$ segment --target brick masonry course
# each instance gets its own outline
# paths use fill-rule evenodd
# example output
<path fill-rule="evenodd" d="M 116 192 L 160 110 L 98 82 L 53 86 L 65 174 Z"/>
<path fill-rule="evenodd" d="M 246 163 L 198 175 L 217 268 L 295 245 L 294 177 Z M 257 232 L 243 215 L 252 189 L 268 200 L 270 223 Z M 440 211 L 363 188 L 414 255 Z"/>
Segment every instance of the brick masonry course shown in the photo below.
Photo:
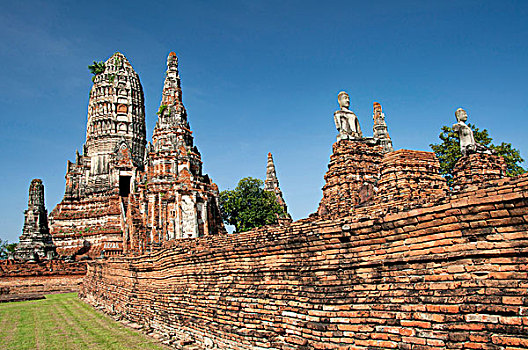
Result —
<path fill-rule="evenodd" d="M 53 260 L 38 262 L 23 262 L 10 260 L 0 261 L 0 300 L 4 299 L 9 300 L 16 298 L 21 299 L 29 295 L 37 295 L 72 292 L 77 292 L 84 276 L 86 273 L 86 262 L 66 262 L 58 260 Z"/>

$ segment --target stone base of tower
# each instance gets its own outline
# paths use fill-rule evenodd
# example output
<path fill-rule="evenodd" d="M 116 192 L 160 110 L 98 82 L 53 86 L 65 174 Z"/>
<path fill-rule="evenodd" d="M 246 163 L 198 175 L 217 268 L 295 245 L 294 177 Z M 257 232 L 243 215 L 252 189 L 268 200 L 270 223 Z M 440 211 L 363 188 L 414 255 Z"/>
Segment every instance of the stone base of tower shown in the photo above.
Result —
<path fill-rule="evenodd" d="M 480 187 L 484 183 L 505 177 L 506 171 L 506 165 L 503 157 L 490 154 L 475 153 L 463 157 L 459 159 L 453 170 L 453 191 L 459 191 L 474 190 Z"/>
<path fill-rule="evenodd" d="M 402 209 L 409 204 L 415 204 L 431 202 L 445 197 L 447 193 L 447 188 L 445 179 L 439 173 L 439 162 L 434 153 L 421 151 L 409 150 L 399 150 L 385 154 L 381 163 L 379 173 L 379 180 L 377 184 L 377 192 L 373 200 L 381 205 L 386 205 Z"/>
<path fill-rule="evenodd" d="M 324 177 L 326 182 L 323 188 L 323 197 L 319 205 L 318 214 L 322 216 L 338 217 L 350 215 L 355 207 L 362 203 L 366 202 L 369 198 L 373 196 L 378 178 L 379 167 L 383 157 L 383 150 L 381 146 L 377 145 L 372 145 L 361 141 L 345 140 L 337 141 L 333 146 L 333 153 L 330 158 L 330 162 L 328 166 L 328 171 Z"/>
<path fill-rule="evenodd" d="M 13 257 L 18 260 L 33 261 L 37 261 L 45 259 L 49 260 L 54 258 L 55 254 L 55 247 L 50 238 L 48 242 L 47 240 L 49 235 L 49 233 L 46 235 L 41 235 L 34 237 L 28 237 L 24 235 L 19 238 L 19 242 L 16 248 L 16 251 Z"/>
<path fill-rule="evenodd" d="M 93 258 L 98 257 L 103 254 L 107 256 L 121 253 L 123 249 L 122 243 L 123 239 L 122 198 L 114 191 L 105 195 L 77 200 L 69 200 L 65 199 L 57 205 L 50 215 L 50 230 L 59 255 L 64 256 L 75 256 L 86 255 Z"/>
<path fill-rule="evenodd" d="M 218 189 L 214 183 L 210 182 L 191 181 L 188 177 L 186 182 L 181 178 L 171 181 L 157 181 L 138 186 L 138 193 L 131 193 L 128 198 L 128 204 L 123 239 L 123 248 L 125 253 L 142 253 L 148 250 L 158 248 L 171 241 L 226 233 L 217 203 Z M 189 173 L 185 171 L 181 173 Z"/>

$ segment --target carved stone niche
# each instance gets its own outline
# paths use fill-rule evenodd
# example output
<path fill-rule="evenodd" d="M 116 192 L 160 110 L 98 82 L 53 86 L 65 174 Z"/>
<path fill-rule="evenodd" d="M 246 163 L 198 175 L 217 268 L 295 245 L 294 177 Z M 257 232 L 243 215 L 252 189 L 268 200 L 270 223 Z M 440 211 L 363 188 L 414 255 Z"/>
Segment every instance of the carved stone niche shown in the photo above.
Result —
<path fill-rule="evenodd" d="M 124 104 L 119 104 L 117 107 L 117 113 L 122 113 L 126 114 L 128 110 L 128 107 Z"/>

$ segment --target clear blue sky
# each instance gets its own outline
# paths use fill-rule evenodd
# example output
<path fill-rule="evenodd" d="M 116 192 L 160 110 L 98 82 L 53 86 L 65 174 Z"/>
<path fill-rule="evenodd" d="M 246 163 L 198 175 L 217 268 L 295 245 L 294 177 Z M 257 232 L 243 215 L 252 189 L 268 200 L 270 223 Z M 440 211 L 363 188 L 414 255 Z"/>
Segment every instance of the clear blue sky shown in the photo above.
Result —
<path fill-rule="evenodd" d="M 268 151 L 273 153 L 282 190 L 294 219 L 304 218 L 316 210 L 336 131 L 333 122 L 337 93 L 344 89 L 351 95 L 351 108 L 358 116 L 365 135 L 372 135 L 372 102 L 377 101 L 382 104 L 395 149 L 430 150 L 429 144 L 437 141 L 441 125 L 453 125 L 455 108 L 463 107 L 468 110 L 470 122 L 488 130 L 496 143 L 510 142 L 528 158 L 527 116 L 528 110 L 528 1 L 202 1 L 128 1 L 119 3 L 110 1 L 3 1 L 0 16 L 0 105 L 1 109 L 0 142 L 0 238 L 16 242 L 21 232 L 29 182 L 40 177 L 45 183 L 47 208 L 50 212 L 63 197 L 66 163 L 84 143 L 88 95 L 92 82 L 87 66 L 94 60 L 105 60 L 116 51 L 124 53 L 140 76 L 145 93 L 147 116 L 147 138 L 151 137 L 161 96 L 167 54 L 174 50 L 179 56 L 184 101 L 197 145 L 202 154 L 205 170 L 222 190 L 235 187 L 239 179 L 248 176 L 264 178 Z"/>

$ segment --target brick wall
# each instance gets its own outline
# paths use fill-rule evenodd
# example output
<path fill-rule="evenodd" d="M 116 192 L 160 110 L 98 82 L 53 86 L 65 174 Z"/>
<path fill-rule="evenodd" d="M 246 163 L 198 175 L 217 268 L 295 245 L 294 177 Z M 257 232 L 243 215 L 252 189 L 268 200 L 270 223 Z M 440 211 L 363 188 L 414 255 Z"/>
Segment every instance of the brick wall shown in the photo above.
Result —
<path fill-rule="evenodd" d="M 381 348 L 417 349 L 511 349 L 528 347 L 528 175 L 512 179 L 497 179 L 471 191 L 462 191 L 415 209 L 371 217 L 355 215 L 331 219 L 315 218 L 298 221 L 286 227 L 266 227 L 241 234 L 180 240 L 171 247 L 142 256 L 118 258 L 90 263 L 80 294 L 86 301 L 138 323 L 169 338 L 191 339 L 203 345 L 223 349 L 346 349 Z"/>
<path fill-rule="evenodd" d="M 64 293 L 67 292 L 74 292 L 79 290 L 79 286 L 86 272 L 86 262 L 65 262 L 58 260 L 45 261 L 37 263 L 35 262 L 18 262 L 10 260 L 0 261 L 0 298 L 15 295 Z"/>
<path fill-rule="evenodd" d="M 403 211 L 418 207 L 430 206 L 446 198 L 448 187 L 446 181 L 439 173 L 439 163 L 434 153 L 404 149 L 387 153 L 382 152 L 382 146 L 349 140 L 343 140 L 333 144 L 333 151 L 325 178 L 325 184 L 322 189 L 323 197 L 319 205 L 317 216 L 324 218 L 339 218 L 344 216 L 359 215 L 374 217 L 383 215 L 387 213 Z M 470 161 L 462 163 L 460 174 L 467 173 L 467 167 L 474 164 Z M 476 172 L 484 167 L 477 167 Z"/>

